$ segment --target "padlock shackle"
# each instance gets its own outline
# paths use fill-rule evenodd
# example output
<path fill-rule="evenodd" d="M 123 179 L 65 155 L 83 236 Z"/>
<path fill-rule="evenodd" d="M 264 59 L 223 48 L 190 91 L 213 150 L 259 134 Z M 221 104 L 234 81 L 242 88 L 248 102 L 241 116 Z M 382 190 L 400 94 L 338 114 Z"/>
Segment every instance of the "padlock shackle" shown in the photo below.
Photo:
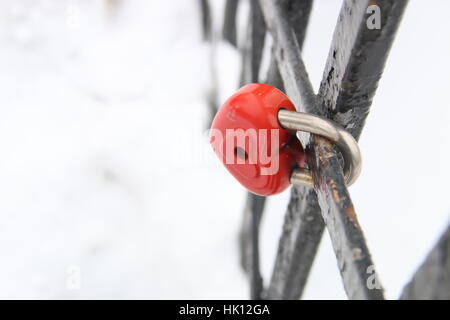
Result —
<path fill-rule="evenodd" d="M 339 149 L 344 159 L 344 175 L 346 183 L 349 186 L 354 183 L 360 174 L 362 161 L 361 154 L 358 144 L 351 134 L 347 132 L 344 128 L 329 119 L 315 115 L 283 109 L 278 110 L 278 120 L 282 127 L 286 129 L 307 132 L 326 138 L 336 145 Z M 296 169 L 291 177 L 291 183 L 307 185 L 312 185 L 312 175 L 305 169 Z"/>

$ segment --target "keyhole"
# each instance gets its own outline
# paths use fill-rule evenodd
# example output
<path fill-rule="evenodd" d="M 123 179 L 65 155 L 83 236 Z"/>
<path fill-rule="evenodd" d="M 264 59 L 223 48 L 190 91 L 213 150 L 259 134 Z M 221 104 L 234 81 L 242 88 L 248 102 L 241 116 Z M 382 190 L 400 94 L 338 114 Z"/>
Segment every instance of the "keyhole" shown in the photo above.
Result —
<path fill-rule="evenodd" d="M 241 159 L 247 160 L 248 156 L 247 152 L 243 149 L 239 147 L 236 147 L 234 151 L 235 151 L 235 156 L 239 157 Z"/>

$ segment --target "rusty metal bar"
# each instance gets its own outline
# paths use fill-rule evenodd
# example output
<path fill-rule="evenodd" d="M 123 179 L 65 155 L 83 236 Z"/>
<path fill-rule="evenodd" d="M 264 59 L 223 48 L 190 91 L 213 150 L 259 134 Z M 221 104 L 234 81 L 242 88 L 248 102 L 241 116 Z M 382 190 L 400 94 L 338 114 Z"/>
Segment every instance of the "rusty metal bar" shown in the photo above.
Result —
<path fill-rule="evenodd" d="M 343 177 L 341 164 L 334 147 L 329 141 L 319 137 L 315 137 L 309 150 L 311 157 L 308 162 L 312 167 L 315 173 L 315 186 L 324 221 L 329 232 L 337 260 L 346 293 L 350 299 L 384 299 L 383 290 L 374 269 L 374 265 L 355 211 Z M 368 285 L 371 277 L 375 277 L 373 286 Z"/>
<path fill-rule="evenodd" d="M 419 268 L 409 283 L 405 287 L 401 295 L 400 299 L 409 300 L 450 300 L 450 225 L 445 231 L 438 242 L 429 254 L 422 265 Z"/>
<path fill-rule="evenodd" d="M 408 0 L 390 1 L 383 0 L 373 1 L 356 1 L 346 0 L 343 4 L 333 38 L 319 93 L 318 110 L 319 114 L 329 117 L 346 128 L 355 138 L 359 138 L 388 55 L 404 10 Z M 324 220 L 331 237 L 346 292 L 350 299 L 383 299 L 383 290 L 378 279 L 375 286 L 369 285 L 368 281 L 376 276 L 370 255 L 352 203 L 343 179 L 341 165 L 335 149 L 327 140 L 312 136 L 308 148 L 312 156 L 308 162 L 316 174 L 316 189 Z M 370 29 L 367 24 L 369 6 L 380 7 L 381 19 L 380 29 Z"/>
<path fill-rule="evenodd" d="M 401 16 L 407 1 L 360 1 L 348 0 L 344 1 L 336 28 L 322 83 L 317 100 L 312 91 L 304 65 L 300 56 L 300 49 L 293 36 L 292 28 L 288 22 L 283 4 L 274 0 L 260 0 L 265 19 L 278 47 L 276 56 L 285 87 L 290 97 L 301 111 L 327 116 L 345 127 L 357 138 L 361 131 Z M 368 286 L 368 277 L 376 277 L 370 255 L 361 229 L 357 221 L 355 212 L 343 179 L 341 161 L 333 145 L 324 139 L 312 136 L 311 141 L 307 144 L 308 164 L 315 172 L 315 187 L 323 218 L 331 237 L 346 292 L 350 299 L 383 299 L 383 291 L 377 280 L 377 286 Z M 380 30 L 369 29 L 366 24 L 368 5 L 377 5 L 381 10 L 382 23 Z M 308 202 L 303 207 L 299 206 L 301 210 L 317 212 L 317 202 L 314 194 L 310 194 Z M 320 225 L 313 229 L 321 233 L 321 219 L 312 219 Z M 319 235 L 312 239 L 321 239 Z M 319 243 L 313 243 L 316 248 Z"/>

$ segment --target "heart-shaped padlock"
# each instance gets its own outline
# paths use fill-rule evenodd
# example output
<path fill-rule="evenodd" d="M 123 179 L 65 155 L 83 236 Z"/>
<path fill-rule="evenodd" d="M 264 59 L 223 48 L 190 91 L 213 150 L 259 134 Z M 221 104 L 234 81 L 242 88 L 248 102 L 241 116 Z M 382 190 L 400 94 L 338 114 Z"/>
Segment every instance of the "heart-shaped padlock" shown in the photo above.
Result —
<path fill-rule="evenodd" d="M 290 184 L 290 177 L 295 167 L 304 165 L 304 150 L 295 135 L 295 131 L 285 129 L 279 124 L 278 113 L 280 109 L 295 111 L 295 107 L 286 95 L 276 88 L 265 84 L 249 84 L 240 89 L 224 103 L 217 113 L 213 121 L 210 136 L 210 141 L 216 154 L 231 174 L 247 189 L 251 192 L 260 195 L 271 195 L 279 193 L 286 189 Z"/>

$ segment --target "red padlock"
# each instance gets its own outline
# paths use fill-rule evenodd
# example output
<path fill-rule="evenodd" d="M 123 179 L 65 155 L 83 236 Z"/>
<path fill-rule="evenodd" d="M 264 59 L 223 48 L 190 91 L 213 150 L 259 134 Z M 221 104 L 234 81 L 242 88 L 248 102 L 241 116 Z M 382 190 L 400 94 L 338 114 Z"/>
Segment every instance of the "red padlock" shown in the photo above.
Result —
<path fill-rule="evenodd" d="M 295 131 L 287 130 L 282 127 L 278 120 L 278 113 L 280 109 L 295 111 L 295 107 L 286 95 L 274 87 L 264 84 L 249 84 L 239 90 L 225 102 L 216 115 L 211 127 L 210 141 L 217 155 L 231 174 L 246 188 L 253 193 L 266 196 L 280 193 L 290 185 L 290 176 L 295 167 L 304 167 L 304 150 L 295 135 Z"/>

